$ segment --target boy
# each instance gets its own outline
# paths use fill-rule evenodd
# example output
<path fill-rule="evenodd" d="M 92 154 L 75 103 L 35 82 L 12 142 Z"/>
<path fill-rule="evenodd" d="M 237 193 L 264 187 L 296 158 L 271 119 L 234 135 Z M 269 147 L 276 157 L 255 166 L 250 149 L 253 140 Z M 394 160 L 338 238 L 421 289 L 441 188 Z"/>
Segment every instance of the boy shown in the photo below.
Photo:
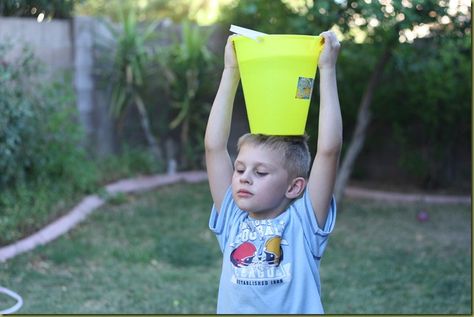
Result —
<path fill-rule="evenodd" d="M 240 76 L 231 36 L 228 40 L 225 49 L 225 66 L 219 88 L 210 113 L 205 136 L 206 162 L 211 194 L 214 202 L 209 223 L 210 228 L 217 236 L 223 255 L 223 263 L 218 298 L 217 313 L 245 313 L 256 314 L 323 313 L 320 295 L 319 263 L 327 242 L 328 235 L 333 230 L 336 214 L 336 206 L 332 195 L 342 141 L 342 123 L 337 91 L 335 67 L 340 45 L 334 33 L 329 31 L 321 34 L 325 42 L 318 64 L 320 81 L 320 106 L 317 151 L 310 173 L 310 156 L 305 137 L 284 137 L 247 134 L 240 138 L 238 146 L 238 155 L 233 166 L 227 150 L 233 103 Z"/>

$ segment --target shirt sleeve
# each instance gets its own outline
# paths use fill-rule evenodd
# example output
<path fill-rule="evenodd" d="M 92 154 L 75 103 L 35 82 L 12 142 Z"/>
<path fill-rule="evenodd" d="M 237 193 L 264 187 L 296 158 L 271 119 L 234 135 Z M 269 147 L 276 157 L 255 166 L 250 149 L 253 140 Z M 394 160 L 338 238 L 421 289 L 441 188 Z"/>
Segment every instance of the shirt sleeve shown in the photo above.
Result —
<path fill-rule="evenodd" d="M 235 203 L 232 197 L 232 191 L 230 185 L 227 190 L 222 203 L 220 212 L 218 213 L 214 203 L 212 207 L 211 213 L 209 221 L 209 229 L 215 233 L 222 252 L 223 251 L 229 236 L 230 227 L 233 222 L 235 217 L 237 217 L 239 209 Z"/>
<path fill-rule="evenodd" d="M 293 207 L 295 208 L 304 233 L 305 238 L 310 246 L 314 257 L 318 259 L 321 257 L 327 244 L 329 235 L 334 229 L 336 218 L 336 205 L 335 198 L 332 197 L 330 204 L 326 222 L 323 228 L 319 228 L 316 218 L 314 210 L 307 190 L 305 190 L 303 197 L 295 201 Z"/>

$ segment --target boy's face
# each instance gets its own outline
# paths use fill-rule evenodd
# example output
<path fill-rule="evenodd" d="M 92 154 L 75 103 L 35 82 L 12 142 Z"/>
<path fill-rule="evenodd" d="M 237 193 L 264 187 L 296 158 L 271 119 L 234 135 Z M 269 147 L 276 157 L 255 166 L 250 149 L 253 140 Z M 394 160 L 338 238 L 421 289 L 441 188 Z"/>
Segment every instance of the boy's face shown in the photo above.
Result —
<path fill-rule="evenodd" d="M 273 150 L 260 146 L 256 146 L 249 144 L 244 144 L 241 148 L 235 162 L 232 184 L 232 189 L 233 197 L 238 207 L 243 210 L 249 212 L 250 216 L 256 219 L 265 219 L 274 218 L 284 211 L 291 200 L 286 195 L 288 189 L 290 185 L 290 180 L 287 172 L 283 166 L 283 158 L 281 154 Z"/>

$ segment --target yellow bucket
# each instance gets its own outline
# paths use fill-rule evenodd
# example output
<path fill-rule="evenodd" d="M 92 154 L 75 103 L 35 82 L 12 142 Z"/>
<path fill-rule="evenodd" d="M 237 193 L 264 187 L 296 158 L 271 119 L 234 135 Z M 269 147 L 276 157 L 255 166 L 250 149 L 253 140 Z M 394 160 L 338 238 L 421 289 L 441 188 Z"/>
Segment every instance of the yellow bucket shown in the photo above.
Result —
<path fill-rule="evenodd" d="M 322 48 L 322 37 L 305 35 L 265 35 L 255 40 L 240 35 L 233 38 L 238 62 L 251 133 L 273 135 L 304 135 L 306 123 L 310 103 L 311 95 L 319 58 Z"/>

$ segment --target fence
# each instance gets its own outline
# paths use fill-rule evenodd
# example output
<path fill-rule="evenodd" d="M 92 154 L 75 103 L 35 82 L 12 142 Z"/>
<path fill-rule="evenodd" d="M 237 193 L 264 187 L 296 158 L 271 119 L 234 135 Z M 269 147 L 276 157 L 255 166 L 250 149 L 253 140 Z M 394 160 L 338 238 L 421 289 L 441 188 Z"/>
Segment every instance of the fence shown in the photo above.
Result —
<path fill-rule="evenodd" d="M 106 36 L 107 32 L 102 24 L 92 17 L 76 17 L 71 20 L 55 20 L 39 23 L 34 18 L 0 18 L 0 41 L 8 41 L 12 43 L 13 47 L 6 60 L 14 58 L 26 44 L 31 47 L 36 57 L 47 66 L 43 75 L 47 81 L 60 72 L 69 71 L 73 73 L 74 85 L 76 93 L 76 99 L 79 115 L 79 120 L 86 133 L 86 144 L 91 151 L 100 155 L 112 152 L 114 147 L 111 121 L 106 112 L 104 93 L 97 89 L 93 74 L 94 62 L 94 41 L 100 34 Z"/>
<path fill-rule="evenodd" d="M 39 23 L 33 18 L 0 18 L 0 41 L 11 40 L 15 47 L 7 58 L 13 58 L 25 44 L 32 48 L 37 58 L 47 66 L 47 73 L 43 74 L 47 79 L 53 77 L 57 72 L 68 71 L 73 73 L 76 101 L 79 114 L 79 120 L 86 133 L 86 146 L 94 155 L 101 156 L 115 152 L 119 145 L 115 131 L 107 109 L 107 96 L 105 91 L 99 87 L 94 71 L 97 52 L 97 42 L 111 36 L 104 23 L 93 17 L 77 16 L 70 20 L 55 20 Z M 244 109 L 239 109 L 234 113 L 236 120 L 229 140 L 235 143 L 238 137 L 248 129 Z M 209 45 L 214 52 L 221 52 L 228 33 L 216 28 L 212 34 Z M 138 126 L 135 128 L 133 121 L 138 122 L 138 120 L 128 120 L 128 135 L 132 140 L 140 142 L 142 137 Z M 162 31 L 170 32 L 163 29 L 174 26 L 162 22 L 158 27 Z"/>

